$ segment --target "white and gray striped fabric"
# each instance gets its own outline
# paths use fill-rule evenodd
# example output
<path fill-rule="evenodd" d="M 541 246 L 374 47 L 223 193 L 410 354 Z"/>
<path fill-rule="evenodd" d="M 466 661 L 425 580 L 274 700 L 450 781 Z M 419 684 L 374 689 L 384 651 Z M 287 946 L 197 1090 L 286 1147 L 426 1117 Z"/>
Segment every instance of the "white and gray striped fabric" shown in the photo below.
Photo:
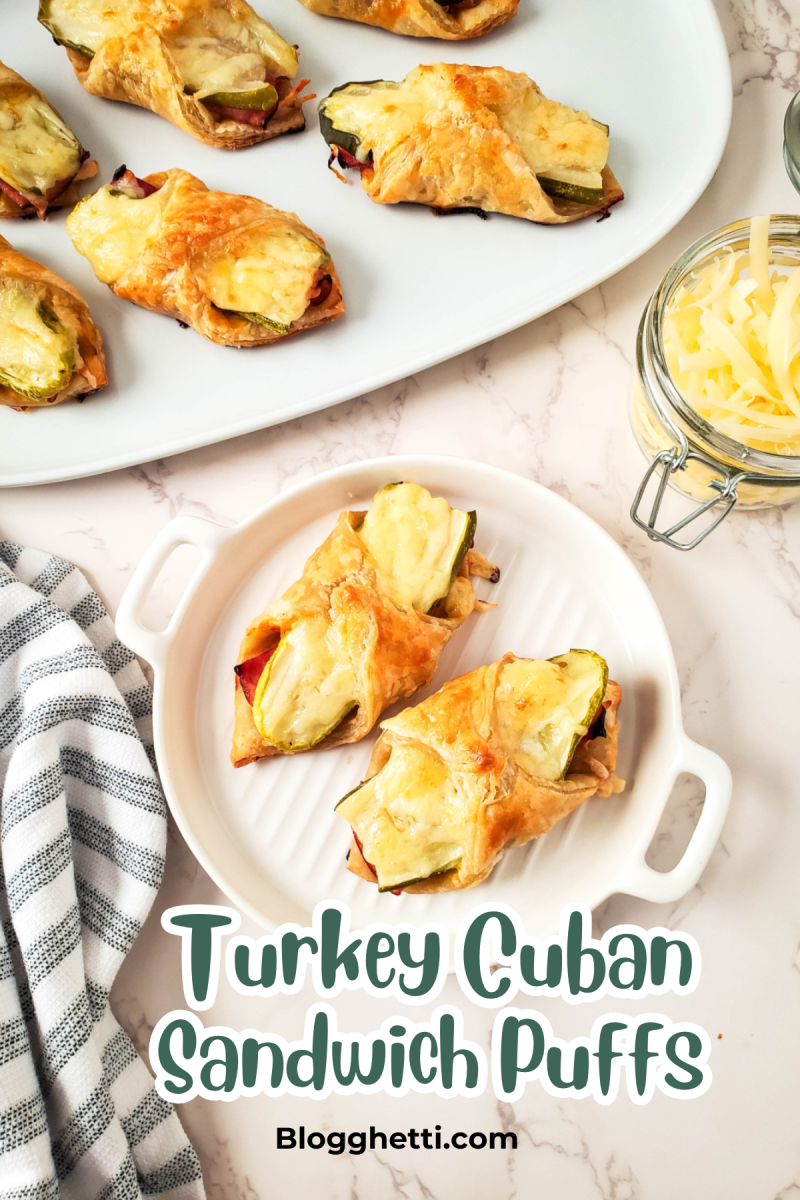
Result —
<path fill-rule="evenodd" d="M 138 1200 L 142 1197 L 202 1200 L 204 1193 L 199 1162 L 172 1107 L 156 1094 L 149 1071 L 110 1011 L 109 994 L 114 977 L 152 906 L 163 872 L 166 837 L 166 806 L 152 762 L 149 688 L 135 658 L 118 640 L 104 607 L 78 570 L 63 560 L 0 541 L 0 1055 L 0 1200 Z"/>

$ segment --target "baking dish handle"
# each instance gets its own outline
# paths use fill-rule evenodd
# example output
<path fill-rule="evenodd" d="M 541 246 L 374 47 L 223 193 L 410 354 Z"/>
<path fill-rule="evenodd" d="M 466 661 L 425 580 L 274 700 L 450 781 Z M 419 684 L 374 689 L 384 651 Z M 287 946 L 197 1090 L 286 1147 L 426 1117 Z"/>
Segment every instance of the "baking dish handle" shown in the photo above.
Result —
<path fill-rule="evenodd" d="M 163 666 L 174 631 L 186 607 L 196 590 L 209 565 L 230 535 L 230 530 L 202 518 L 190 517 L 179 517 L 170 522 L 159 534 L 137 567 L 121 599 L 116 616 L 116 629 L 119 639 L 158 670 Z M 150 629 L 143 623 L 142 615 L 145 602 L 158 575 L 172 553 L 179 547 L 186 544 L 196 547 L 200 552 L 201 557 L 166 628 L 159 632 Z"/>
<path fill-rule="evenodd" d="M 656 871 L 641 860 L 630 866 L 616 890 L 623 893 L 657 903 L 671 902 L 683 896 L 695 886 L 706 866 L 721 832 L 728 810 L 732 786 L 731 774 L 727 765 L 718 755 L 692 741 L 684 735 L 682 739 L 674 778 L 683 773 L 695 775 L 704 782 L 706 793 L 702 811 L 689 843 L 680 861 L 672 870 L 663 873 Z"/>

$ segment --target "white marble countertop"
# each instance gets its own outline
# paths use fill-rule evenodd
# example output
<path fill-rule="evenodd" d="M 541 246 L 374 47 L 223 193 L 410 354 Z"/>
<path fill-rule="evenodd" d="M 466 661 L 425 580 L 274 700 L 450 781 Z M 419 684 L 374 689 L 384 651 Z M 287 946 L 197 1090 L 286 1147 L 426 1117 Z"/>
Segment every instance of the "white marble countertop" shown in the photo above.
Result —
<path fill-rule="evenodd" d="M 785 176 L 781 155 L 783 110 L 800 84 L 800 0 L 716 0 L 731 54 L 736 96 L 731 140 L 712 186 L 678 228 L 644 258 L 605 284 L 526 328 L 410 379 L 314 416 L 212 447 L 98 478 L 0 493 L 0 536 L 62 555 L 82 567 L 113 613 L 134 567 L 158 531 L 178 512 L 234 523 L 289 484 L 331 467 L 378 455 L 437 451 L 505 466 L 558 491 L 600 523 L 630 554 L 650 586 L 668 627 L 681 674 L 686 732 L 726 758 L 734 773 L 734 799 L 723 836 L 699 885 L 677 905 L 660 907 L 617 895 L 594 914 L 597 930 L 622 921 L 685 928 L 703 951 L 703 975 L 696 993 L 639 1005 L 699 1023 L 712 1035 L 714 1083 L 707 1094 L 684 1105 L 661 1095 L 640 1109 L 621 1096 L 612 1107 L 552 1098 L 534 1084 L 513 1107 L 496 1101 L 489 1090 L 480 1099 L 441 1101 L 432 1097 L 239 1100 L 230 1105 L 197 1099 L 179 1110 L 203 1160 L 209 1200 L 260 1200 L 308 1193 L 331 1200 L 464 1200 L 536 1195 L 552 1200 L 709 1200 L 782 1200 L 800 1194 L 800 891 L 797 886 L 800 817 L 793 767 L 800 710 L 795 672 L 800 656 L 800 507 L 731 516 L 704 546 L 685 556 L 650 542 L 633 527 L 627 511 L 645 465 L 628 427 L 627 408 L 636 325 L 650 291 L 677 253 L 700 234 L 723 222 L 759 212 L 799 211 L 800 201 Z M 183 1005 L 177 945 L 159 927 L 159 912 L 172 903 L 225 902 L 173 830 L 165 880 L 156 908 L 114 987 L 115 1011 L 143 1049 L 159 1016 Z M 440 1123 L 448 1130 L 515 1129 L 518 1151 L 390 1151 L 333 1157 L 322 1151 L 275 1151 L 275 1126 L 304 1124 L 308 1130 L 362 1129 L 372 1124 L 387 1131 Z M 272 1030 L 296 1038 L 314 992 L 247 1004 L 224 983 L 212 1014 L 215 1023 Z M 655 854 L 665 867 L 677 859 L 700 801 L 689 783 L 662 828 Z M 367 1032 L 389 1015 L 392 1005 L 353 992 L 336 1000 L 340 1028 Z M 587 1011 L 552 1000 L 540 1005 L 561 1038 L 588 1032 Z M 440 999 L 462 1005 L 468 1037 L 486 1046 L 493 1014 L 468 1005 L 451 979 Z M 164 620 L 181 590 L 178 558 L 154 598 Z"/>

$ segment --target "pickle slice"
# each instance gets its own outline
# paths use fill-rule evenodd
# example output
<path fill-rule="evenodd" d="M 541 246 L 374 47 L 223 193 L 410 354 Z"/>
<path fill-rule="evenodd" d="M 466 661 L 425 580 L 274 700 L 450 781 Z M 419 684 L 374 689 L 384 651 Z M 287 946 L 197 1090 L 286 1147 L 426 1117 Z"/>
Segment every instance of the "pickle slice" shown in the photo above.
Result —
<path fill-rule="evenodd" d="M 384 874 L 384 883 L 378 882 L 378 889 L 379 893 L 394 892 L 408 888 L 414 884 L 423 882 L 436 876 L 447 874 L 460 868 L 462 860 L 462 855 L 459 847 L 457 857 L 444 862 L 442 866 L 428 871 L 427 866 L 422 868 L 426 873 L 420 875 L 407 877 L 404 872 L 399 872 L 395 876 Z M 437 856 L 441 859 L 447 859 L 449 848 L 445 846 Z"/>
<path fill-rule="evenodd" d="M 604 196 L 604 189 L 585 186 L 564 180 L 549 177 L 545 175 L 537 175 L 537 180 L 545 193 L 554 197 L 594 206 L 602 203 Z"/>
<path fill-rule="evenodd" d="M 342 799 L 335 811 L 350 824 L 363 848 L 363 857 L 376 870 L 379 891 L 392 891 L 459 867 L 463 853 L 463 812 L 454 783 L 446 767 L 433 751 L 416 743 L 394 746 L 388 761 L 377 774 Z"/>
<path fill-rule="evenodd" d="M 224 107 L 260 112 L 268 112 L 278 104 L 278 93 L 270 83 L 256 88 L 238 91 L 222 91 L 203 96 L 202 101 L 207 104 L 213 104 Z"/>
<path fill-rule="evenodd" d="M 58 183 L 64 187 L 80 168 L 82 149 L 77 139 L 46 101 L 25 85 L 14 82 L 0 89 L 0 178 L 24 195 L 45 197 Z"/>
<path fill-rule="evenodd" d="M 301 621 L 283 636 L 275 653 L 267 664 L 257 686 L 253 702 L 253 720 L 260 734 L 275 747 L 287 753 L 310 749 L 331 733 L 356 706 L 355 694 L 356 678 L 354 669 L 349 663 L 338 661 L 333 632 L 324 619 L 319 617 Z"/>
<path fill-rule="evenodd" d="M 11 283 L 0 283 L 0 382 L 27 400 L 46 401 L 67 386 L 73 374 L 76 357 L 75 339 L 33 289 Z"/>
<path fill-rule="evenodd" d="M 477 521 L 476 514 L 451 508 L 443 498 L 433 498 L 425 488 L 413 483 L 389 484 L 378 492 L 357 532 L 381 574 L 384 585 L 399 607 L 427 613 L 448 594 L 474 538 Z"/>
<path fill-rule="evenodd" d="M 264 316 L 259 313 L 236 310 L 222 310 L 228 311 L 251 322 L 270 329 L 283 336 L 289 334 L 290 326 L 280 322 Z"/>
<path fill-rule="evenodd" d="M 589 729 L 603 700 L 608 680 L 607 662 L 593 651 L 574 649 L 547 661 L 518 659 L 503 666 L 496 693 L 496 708 L 498 736 L 505 749 L 526 772 L 535 778 L 557 780 L 564 778 L 578 744 Z"/>
<path fill-rule="evenodd" d="M 361 82 L 348 83 L 334 89 L 318 106 L 320 130 L 325 141 L 330 145 L 339 146 L 352 156 L 357 158 L 357 151 L 360 144 L 361 121 L 359 120 L 357 107 L 352 105 L 350 97 L 361 97 L 369 95 L 374 91 L 397 88 L 397 83 L 384 80 L 373 80 Z"/>

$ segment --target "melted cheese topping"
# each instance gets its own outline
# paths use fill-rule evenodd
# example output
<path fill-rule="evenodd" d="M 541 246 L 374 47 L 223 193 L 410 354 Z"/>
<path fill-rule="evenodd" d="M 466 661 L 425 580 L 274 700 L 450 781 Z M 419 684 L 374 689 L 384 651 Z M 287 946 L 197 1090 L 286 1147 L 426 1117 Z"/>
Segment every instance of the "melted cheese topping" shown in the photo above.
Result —
<path fill-rule="evenodd" d="M 486 799 L 479 774 L 449 768 L 433 748 L 418 740 L 405 740 L 403 716 L 421 711 L 411 708 L 381 725 L 395 736 L 389 759 L 378 773 L 342 800 L 335 811 L 350 824 L 363 847 L 363 857 L 376 870 L 381 890 L 400 887 L 458 866 L 468 844 L 471 817 Z M 504 752 L 536 779 L 562 779 L 579 739 L 588 731 L 606 691 L 607 663 L 593 652 L 573 650 L 550 661 L 516 660 L 503 666 L 495 693 L 496 736 Z M 416 728 L 435 727 L 435 718 L 430 711 Z"/>
<path fill-rule="evenodd" d="M 297 751 L 310 748 L 332 731 L 355 706 L 356 675 L 336 630 L 322 616 L 299 622 L 284 636 L 262 675 L 254 696 L 253 717 L 257 729 L 265 739 L 280 749 Z"/>
<path fill-rule="evenodd" d="M 398 607 L 427 612 L 449 591 L 454 576 L 471 542 L 474 531 L 474 515 L 451 508 L 443 498 L 435 498 L 424 488 L 412 482 L 388 486 L 376 494 L 371 507 L 357 532 L 381 574 L 383 587 Z"/>
<path fill-rule="evenodd" d="M 245 21 L 237 20 L 223 8 L 209 8 L 185 20 L 178 33 L 169 38 L 169 48 L 183 76 L 187 91 L 201 95 L 246 89 L 268 78 L 272 81 L 280 76 L 293 79 L 298 67 L 297 53 L 270 25 L 251 10 Z"/>
<path fill-rule="evenodd" d="M 199 44 L 216 39 L 223 54 L 226 48 L 237 53 L 257 54 L 269 71 L 271 77 L 283 76 L 291 80 L 297 72 L 297 53 L 294 46 L 289 46 L 270 24 L 251 9 L 243 20 L 233 17 L 226 8 L 208 6 L 186 18 L 175 36 L 181 39 L 194 38 Z M 170 38 L 170 48 L 174 43 L 174 38 Z M 225 88 L 216 90 L 229 91 Z"/>
<path fill-rule="evenodd" d="M 266 225 L 247 231 L 246 235 L 210 252 L 196 267 L 196 277 L 205 295 L 220 309 L 246 314 L 256 314 L 281 327 L 284 332 L 307 310 L 309 293 L 319 269 L 330 257 L 319 245 L 300 233 Z"/>
<path fill-rule="evenodd" d="M 222 92 L 251 90 L 265 81 L 265 62 L 260 52 L 244 50 L 238 43 L 228 44 L 212 38 L 200 39 L 173 39 L 170 45 L 170 51 L 183 77 L 185 88 L 198 99 Z"/>
<path fill-rule="evenodd" d="M 606 164 L 608 149 L 608 133 L 585 112 L 580 112 L 545 98 L 531 80 L 530 86 L 507 104 L 486 105 L 495 113 L 508 136 L 515 141 L 532 172 L 588 187 L 602 188 L 601 172 Z M 371 152 L 377 160 L 406 139 L 420 123 L 434 120 L 451 98 L 450 87 L 434 70 L 417 68 L 400 83 L 381 81 L 375 84 L 354 84 L 334 93 L 322 102 L 321 109 L 337 129 L 353 134 L 361 140 L 355 156 L 365 162 Z"/>
<path fill-rule="evenodd" d="M 519 148 L 527 164 L 534 174 L 594 188 L 603 188 L 601 172 L 606 164 L 608 152 L 608 137 L 604 129 L 595 123 L 586 111 L 579 112 L 546 98 L 532 85 L 513 105 L 500 106 L 495 110 L 504 130 Z"/>
<path fill-rule="evenodd" d="M 40 9 L 40 13 L 53 33 L 71 47 L 88 51 L 91 56 L 106 39 L 124 34 L 134 27 L 131 10 L 131 0 L 45 0 Z"/>
<path fill-rule="evenodd" d="M 505 665 L 501 671 L 495 695 L 498 740 L 509 755 L 530 775 L 536 778 L 554 780 L 563 778 L 578 742 L 588 730 L 604 695 L 607 681 L 607 668 L 603 659 L 591 652 L 572 651 L 551 661 L 519 659 Z"/>
<path fill-rule="evenodd" d="M 787 275 L 786 268 L 771 270 L 768 217 L 752 218 L 749 250 L 729 252 L 701 268 L 671 299 L 664 316 L 663 337 L 666 360 L 672 378 L 688 403 L 716 429 L 739 442 L 770 453 L 800 455 L 800 266 Z"/>
<path fill-rule="evenodd" d="M 0 382 L 28 399 L 43 400 L 55 395 L 68 384 L 74 369 L 77 347 L 74 337 L 43 304 L 36 290 L 14 281 L 0 279 Z"/>
<path fill-rule="evenodd" d="M 464 807 L 452 777 L 439 757 L 423 745 L 401 743 L 393 746 L 389 760 L 379 772 L 338 805 L 336 812 L 350 823 L 363 847 L 363 858 L 376 869 L 380 890 L 396 888 L 457 866 L 462 858 L 465 833 Z"/>
<path fill-rule="evenodd" d="M 67 219 L 66 226 L 76 250 L 88 259 L 100 281 L 112 285 L 136 260 L 148 245 L 159 236 L 163 195 L 158 191 L 143 199 L 134 199 L 114 189 L 112 185 L 107 185 L 80 202 Z"/>
<path fill-rule="evenodd" d="M 237 19 L 224 8 L 200 3 L 197 12 L 189 16 L 169 38 L 169 45 L 190 91 L 205 86 L 204 70 L 220 71 L 225 59 L 237 56 L 248 59 L 249 69 L 259 65 L 262 74 L 253 77 L 263 81 L 265 67 L 272 74 L 291 78 L 297 73 L 297 53 L 271 26 L 251 9 L 243 19 Z M 94 54 L 109 37 L 123 36 L 138 26 L 157 27 L 157 18 L 169 7 L 149 0 L 44 0 L 41 15 L 56 36 L 67 44 Z M 226 79 L 226 87 L 214 87 L 212 91 L 231 90 Z M 212 43 L 218 43 L 216 58 L 212 52 Z"/>
<path fill-rule="evenodd" d="M 81 148 L 76 138 L 50 107 L 40 97 L 17 84 L 13 84 L 0 91 L 0 177 L 21 192 L 43 196 L 56 184 L 72 178 L 79 168 Z"/>
<path fill-rule="evenodd" d="M 321 109 L 337 129 L 357 135 L 360 143 L 355 156 L 361 161 L 366 161 L 371 152 L 377 160 L 407 138 L 428 112 L 439 107 L 439 89 L 434 75 L 426 74 L 411 83 L 407 80 L 400 83 L 381 81 L 374 84 L 352 84 L 338 91 L 322 102 Z"/>

